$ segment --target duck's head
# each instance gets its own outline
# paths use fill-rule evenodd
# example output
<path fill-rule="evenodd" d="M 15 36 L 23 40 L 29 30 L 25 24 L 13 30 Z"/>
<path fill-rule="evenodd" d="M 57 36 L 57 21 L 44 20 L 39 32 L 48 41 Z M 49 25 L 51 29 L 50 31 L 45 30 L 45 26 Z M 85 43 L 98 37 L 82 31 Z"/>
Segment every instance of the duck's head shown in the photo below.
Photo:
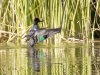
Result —
<path fill-rule="evenodd" d="M 38 24 L 38 22 L 43 22 L 43 20 L 38 19 L 40 18 L 35 18 L 34 21 L 35 24 Z"/>

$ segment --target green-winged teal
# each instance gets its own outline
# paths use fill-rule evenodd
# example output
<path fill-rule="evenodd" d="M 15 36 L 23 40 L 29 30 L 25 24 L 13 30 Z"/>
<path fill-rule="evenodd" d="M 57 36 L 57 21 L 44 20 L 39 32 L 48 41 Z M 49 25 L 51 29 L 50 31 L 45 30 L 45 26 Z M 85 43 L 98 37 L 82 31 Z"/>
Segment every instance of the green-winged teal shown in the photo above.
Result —
<path fill-rule="evenodd" d="M 61 28 L 48 29 L 44 28 L 40 29 L 38 26 L 38 22 L 43 22 L 39 20 L 41 19 L 38 18 L 35 18 L 34 20 L 34 24 L 32 28 L 30 29 L 28 33 L 25 37 L 26 37 L 28 42 L 29 42 L 29 46 L 33 47 L 35 43 L 36 44 L 38 42 L 40 42 L 48 38 L 49 37 L 50 37 L 56 34 L 61 32 Z"/>
<path fill-rule="evenodd" d="M 28 34 L 25 36 L 27 39 L 26 41 L 29 41 L 32 36 L 34 36 L 34 33 L 38 30 L 40 29 L 38 25 L 39 22 L 43 22 L 43 20 L 38 19 L 40 18 L 35 18 L 33 22 L 33 25 L 29 30 Z"/>

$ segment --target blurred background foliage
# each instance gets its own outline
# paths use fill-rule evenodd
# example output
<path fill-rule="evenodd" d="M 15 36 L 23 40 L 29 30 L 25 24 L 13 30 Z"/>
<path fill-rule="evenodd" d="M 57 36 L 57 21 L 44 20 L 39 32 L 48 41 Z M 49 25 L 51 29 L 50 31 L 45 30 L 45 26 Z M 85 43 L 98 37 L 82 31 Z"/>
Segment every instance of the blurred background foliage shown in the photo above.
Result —
<path fill-rule="evenodd" d="M 94 40 L 94 35 L 96 39 L 97 38 L 100 36 L 99 26 L 100 22 L 100 1 L 98 0 L 0 0 L 0 37 L 1 39 L 3 38 L 4 40 L 7 39 L 6 42 L 10 42 L 11 41 L 16 42 L 14 41 L 19 42 L 23 40 L 22 37 L 27 33 L 28 29 L 32 26 L 33 20 L 35 17 L 39 17 L 40 19 L 44 19 L 44 22 L 39 24 L 40 27 L 47 28 L 53 28 L 62 27 L 62 31 L 60 35 L 55 36 L 55 37 L 56 38 L 47 40 L 48 41 L 50 42 L 50 40 L 55 40 L 54 42 L 58 41 L 58 39 L 63 38 L 67 39 L 70 38 L 76 38 L 81 39 L 84 41 L 89 42 L 91 39 Z M 2 40 L 0 40 L 1 43 L 2 41 Z M 61 41 L 60 39 L 59 43 Z"/>

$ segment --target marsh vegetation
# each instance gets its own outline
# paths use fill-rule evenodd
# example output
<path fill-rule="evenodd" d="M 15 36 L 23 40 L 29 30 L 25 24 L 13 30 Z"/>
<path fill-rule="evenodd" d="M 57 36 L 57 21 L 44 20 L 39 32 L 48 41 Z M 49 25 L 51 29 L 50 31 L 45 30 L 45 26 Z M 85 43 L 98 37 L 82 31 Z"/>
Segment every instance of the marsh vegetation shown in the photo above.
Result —
<path fill-rule="evenodd" d="M 0 75 L 6 75 L 4 74 L 15 75 L 32 75 L 36 74 L 45 75 L 94 75 L 99 75 L 100 73 L 100 49 L 100 43 L 93 43 L 95 39 L 99 37 L 100 35 L 100 7 L 100 0 L 0 0 L 0 43 L 4 43 L 0 45 Z M 52 38 L 47 39 L 47 40 L 35 46 L 36 49 L 32 48 L 33 49 L 28 49 L 27 45 L 22 45 L 23 42 L 25 42 L 25 38 L 24 40 L 23 38 L 33 24 L 33 20 L 35 17 L 39 17 L 40 19 L 44 19 L 44 23 L 39 23 L 40 28 L 55 28 L 60 27 L 62 28 L 61 32 L 62 33 L 57 35 Z M 77 43 L 66 43 L 66 41 L 69 42 L 79 42 Z M 34 67 L 34 64 L 38 65 L 36 66 L 38 67 Z M 16 44 L 10 44 L 12 43 L 18 43 Z M 84 43 L 79 43 L 81 42 L 86 42 Z"/>
<path fill-rule="evenodd" d="M 25 39 L 22 39 L 23 37 L 27 32 L 32 25 L 33 21 L 33 19 L 36 17 L 40 17 L 38 18 L 44 19 L 44 22 L 39 24 L 41 28 L 51 28 L 62 27 L 62 31 L 61 34 L 57 35 L 54 39 L 51 39 L 47 40 L 46 43 L 51 42 L 53 42 L 52 40 L 54 40 L 54 42 L 54 43 L 59 42 L 62 40 L 57 40 L 62 38 L 64 40 L 68 39 L 73 38 L 85 41 L 85 42 L 89 42 L 94 41 L 94 33 L 97 32 L 98 32 L 97 34 L 99 35 L 99 26 L 100 20 L 99 22 L 100 16 L 100 1 L 98 0 L 94 1 L 94 0 L 58 0 L 41 0 L 43 1 L 37 0 L 1 0 L 0 3 L 0 37 L 2 40 L 0 40 L 0 42 L 12 42 L 17 43 L 22 41 Z M 4 38 L 5 41 L 3 41 Z"/>

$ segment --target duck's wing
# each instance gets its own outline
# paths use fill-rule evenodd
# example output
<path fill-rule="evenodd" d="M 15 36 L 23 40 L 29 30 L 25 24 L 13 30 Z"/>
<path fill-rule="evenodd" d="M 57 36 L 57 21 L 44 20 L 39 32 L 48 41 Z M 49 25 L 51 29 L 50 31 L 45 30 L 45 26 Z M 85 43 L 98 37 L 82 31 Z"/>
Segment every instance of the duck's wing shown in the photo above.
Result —
<path fill-rule="evenodd" d="M 56 34 L 61 32 L 61 28 L 56 28 L 54 29 L 45 29 L 36 31 L 34 35 L 37 37 L 38 41 L 39 42 L 44 40 Z"/>
<path fill-rule="evenodd" d="M 61 28 L 56 28 L 54 29 L 41 29 L 35 32 L 35 36 L 39 36 L 46 35 L 46 34 L 50 36 L 54 35 L 61 32 Z"/>
<path fill-rule="evenodd" d="M 37 30 L 34 35 L 37 36 L 41 36 L 47 34 L 46 30 L 47 31 L 46 29 L 39 29 L 41 30 Z"/>
<path fill-rule="evenodd" d="M 49 35 L 49 37 L 50 37 L 56 34 L 61 32 L 61 28 L 55 28 L 53 29 L 48 29 L 47 31 Z"/>
<path fill-rule="evenodd" d="M 35 30 L 30 30 L 32 31 L 29 31 L 27 35 L 24 36 L 28 39 L 25 41 L 29 41 L 29 39 L 35 34 Z"/>

